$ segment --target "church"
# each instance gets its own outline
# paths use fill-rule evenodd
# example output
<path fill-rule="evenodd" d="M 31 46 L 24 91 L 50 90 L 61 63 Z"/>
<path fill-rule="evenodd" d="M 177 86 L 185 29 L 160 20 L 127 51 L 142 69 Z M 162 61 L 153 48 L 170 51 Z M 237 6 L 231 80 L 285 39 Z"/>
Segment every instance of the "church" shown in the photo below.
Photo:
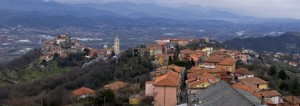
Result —
<path fill-rule="evenodd" d="M 114 38 L 114 43 L 112 47 L 110 48 L 106 45 L 104 45 L 103 49 L 98 50 L 97 57 L 101 58 L 105 60 L 106 60 L 110 57 L 116 56 L 120 55 L 120 40 L 118 36 L 116 36 L 115 40 Z"/>

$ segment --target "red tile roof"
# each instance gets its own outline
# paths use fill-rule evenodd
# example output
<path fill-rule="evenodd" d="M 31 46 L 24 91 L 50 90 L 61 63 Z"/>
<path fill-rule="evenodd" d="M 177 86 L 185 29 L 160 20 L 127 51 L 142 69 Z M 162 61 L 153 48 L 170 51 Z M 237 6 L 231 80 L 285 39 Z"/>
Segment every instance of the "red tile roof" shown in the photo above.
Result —
<path fill-rule="evenodd" d="M 196 87 L 200 84 L 206 83 L 213 84 L 208 81 L 203 79 L 200 80 L 197 80 L 189 83 L 189 88 L 191 89 L 192 88 L 196 89 L 194 88 L 204 88 L 202 87 Z"/>
<path fill-rule="evenodd" d="M 238 73 L 242 75 L 253 75 L 253 73 L 249 71 L 247 71 L 249 70 L 244 68 L 240 68 L 236 70 L 235 73 Z"/>
<path fill-rule="evenodd" d="M 257 87 L 257 86 L 253 84 L 249 83 L 245 81 L 241 81 L 235 84 L 233 85 L 237 87 L 239 87 L 237 86 L 243 85 L 247 87 L 249 87 L 244 90 L 248 89 L 249 88 L 250 89 L 249 92 L 254 91 L 252 92 L 257 92 L 262 91 L 258 88 Z M 247 91 L 248 91 L 249 90 L 247 90 Z"/>
<path fill-rule="evenodd" d="M 185 50 L 181 50 L 180 53 L 190 54 L 195 53 L 196 53 L 196 52 L 190 49 L 183 49 Z"/>
<path fill-rule="evenodd" d="M 254 94 L 254 91 L 247 86 L 241 83 L 236 83 L 232 85 L 234 88 L 241 89 L 249 92 L 250 93 Z"/>
<path fill-rule="evenodd" d="M 213 63 L 217 63 L 221 62 L 224 58 L 224 56 L 218 55 L 213 55 L 215 56 L 209 56 L 211 57 L 207 58 L 207 60 L 204 61 L 206 62 Z"/>
<path fill-rule="evenodd" d="M 178 73 L 171 71 L 168 72 L 168 73 L 159 77 L 158 77 L 154 80 L 154 84 L 152 85 L 157 86 L 165 86 L 174 87 L 178 87 L 180 82 L 180 78 L 178 74 Z"/>
<path fill-rule="evenodd" d="M 80 88 L 73 91 L 73 95 L 78 96 L 85 94 L 91 94 L 95 93 L 95 91 L 89 88 L 83 87 Z"/>
<path fill-rule="evenodd" d="M 208 80 L 209 78 L 210 82 L 214 83 L 218 81 L 213 75 L 206 72 L 202 72 L 204 73 L 192 74 L 191 76 L 191 73 L 188 77 L 187 81 L 185 82 L 189 82 L 188 83 L 193 81 L 201 79 Z"/>
<path fill-rule="evenodd" d="M 235 60 L 235 59 L 228 57 L 224 59 L 218 63 L 218 65 L 222 65 L 229 66 L 234 65 L 236 61 Z"/>
<path fill-rule="evenodd" d="M 218 71 L 214 69 L 204 69 L 192 68 L 187 75 L 188 78 L 193 78 L 191 77 L 202 75 L 203 73 L 207 73 L 212 74 L 218 73 Z"/>
<path fill-rule="evenodd" d="M 201 57 L 201 55 L 197 54 L 192 53 L 194 54 L 189 54 L 189 57 L 195 61 L 198 61 Z"/>
<path fill-rule="evenodd" d="M 180 67 L 173 64 L 172 65 L 162 66 L 156 69 L 156 72 L 160 72 L 162 70 L 172 70 L 176 72 L 181 73 L 181 72 L 184 68 L 185 67 Z"/>
<path fill-rule="evenodd" d="M 284 99 L 286 101 L 290 103 L 291 104 L 292 103 L 296 104 L 300 104 L 300 99 L 294 96 L 285 96 Z M 295 97 L 293 98 L 291 97 Z M 294 101 L 292 100 L 294 99 Z"/>
<path fill-rule="evenodd" d="M 120 81 L 115 81 L 115 82 L 105 85 L 104 88 L 110 89 L 114 91 L 115 90 L 119 90 L 117 89 L 123 88 L 129 85 L 130 84 Z"/>
<path fill-rule="evenodd" d="M 251 77 L 249 78 L 245 78 L 240 81 L 243 81 L 248 82 L 248 83 L 256 85 L 259 84 L 268 84 L 268 82 L 257 77 Z"/>
<path fill-rule="evenodd" d="M 278 92 L 274 90 L 269 90 L 271 91 L 262 91 L 254 93 L 254 95 L 258 98 L 262 98 L 263 95 L 266 99 L 267 98 L 276 96 L 280 96 L 282 95 Z"/>

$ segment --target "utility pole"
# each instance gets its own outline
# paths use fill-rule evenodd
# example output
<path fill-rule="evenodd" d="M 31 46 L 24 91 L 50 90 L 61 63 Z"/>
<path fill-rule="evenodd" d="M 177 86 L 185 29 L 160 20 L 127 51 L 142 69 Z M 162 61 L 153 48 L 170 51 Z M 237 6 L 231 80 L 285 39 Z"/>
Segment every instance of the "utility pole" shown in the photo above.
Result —
<path fill-rule="evenodd" d="M 41 96 L 41 106 L 43 106 L 43 100 Z"/>
<path fill-rule="evenodd" d="M 105 96 L 104 99 L 104 106 L 106 106 L 105 100 Z"/>
<path fill-rule="evenodd" d="M 294 106 L 294 96 L 292 94 L 292 106 Z"/>

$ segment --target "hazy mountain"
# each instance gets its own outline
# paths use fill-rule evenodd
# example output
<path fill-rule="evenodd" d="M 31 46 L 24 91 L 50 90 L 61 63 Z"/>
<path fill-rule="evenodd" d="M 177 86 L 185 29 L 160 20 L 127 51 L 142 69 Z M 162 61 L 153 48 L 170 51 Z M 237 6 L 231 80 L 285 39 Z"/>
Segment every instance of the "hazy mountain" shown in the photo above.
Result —
<path fill-rule="evenodd" d="M 180 7 L 176 8 L 164 7 L 152 4 L 138 4 L 126 2 L 112 2 L 114 3 L 98 4 L 78 4 L 75 6 L 82 7 L 91 7 L 103 10 L 107 10 L 120 14 L 130 17 L 135 18 L 148 16 L 149 17 L 157 17 L 173 19 L 182 20 L 192 20 L 209 19 L 230 20 L 239 18 L 243 18 L 240 16 L 227 11 L 218 10 L 217 8 L 207 8 L 198 6 Z"/>
<path fill-rule="evenodd" d="M 118 14 L 110 11 L 105 10 L 101 10 L 93 8 L 87 7 L 75 7 L 68 4 L 58 3 L 53 1 L 45 2 L 41 0 L 0 0 L 0 10 L 2 10 L 2 12 L 6 12 L 3 10 L 14 12 L 19 12 L 18 14 L 21 12 L 41 12 L 47 15 L 57 15 L 70 16 L 84 17 L 103 16 L 109 16 L 120 17 L 122 16 Z"/>
<path fill-rule="evenodd" d="M 0 9 L 4 10 L 27 11 L 34 11 L 45 12 L 52 15 L 66 15 L 89 16 L 104 16 L 102 15 L 111 16 L 126 16 L 130 18 L 151 17 L 155 17 L 172 19 L 183 20 L 191 20 L 210 19 L 227 20 L 231 20 L 239 18 L 243 18 L 240 16 L 220 9 L 214 8 L 206 8 L 198 6 L 193 6 L 176 8 L 164 7 L 153 4 L 138 4 L 126 2 L 117 2 L 102 4 L 76 4 L 76 5 L 60 3 L 53 1 L 45 2 L 42 0 L 0 0 Z"/>
<path fill-rule="evenodd" d="M 300 53 L 300 33 L 296 33 L 288 32 L 276 37 L 273 37 L 269 36 L 254 38 L 249 38 L 243 39 L 237 38 L 223 42 L 223 43 L 229 47 L 237 49 L 242 49 L 242 48 L 255 50 L 260 52 L 265 51 L 279 52 L 288 53 Z"/>
<path fill-rule="evenodd" d="M 45 2 L 41 0 L 0 0 L 0 25 L 19 25 L 19 24 L 27 26 L 39 27 L 44 26 L 44 27 L 74 26 L 93 26 L 102 24 L 129 25 L 137 25 L 146 26 L 150 25 L 155 26 L 165 26 L 167 25 L 172 26 L 181 25 L 181 27 L 186 26 L 190 26 L 197 27 L 208 32 L 217 32 L 218 35 L 222 34 L 226 31 L 230 31 L 231 35 L 239 31 L 258 32 L 264 33 L 266 32 L 281 31 L 281 32 L 298 30 L 300 26 L 299 20 L 283 19 L 285 20 L 280 19 L 274 20 L 251 17 L 240 16 L 219 8 L 195 6 L 190 6 L 173 8 L 160 6 L 153 4 L 139 4 L 124 2 L 118 2 L 102 4 L 67 4 L 55 2 L 56 1 Z M 228 39 L 225 35 L 224 37 Z M 290 29 L 292 30 L 285 30 Z"/>

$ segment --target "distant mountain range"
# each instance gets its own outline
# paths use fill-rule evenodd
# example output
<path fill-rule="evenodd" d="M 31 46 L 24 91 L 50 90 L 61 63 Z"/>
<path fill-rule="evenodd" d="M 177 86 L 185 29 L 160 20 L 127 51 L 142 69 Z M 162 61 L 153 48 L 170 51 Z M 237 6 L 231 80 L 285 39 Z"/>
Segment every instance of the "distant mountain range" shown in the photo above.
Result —
<path fill-rule="evenodd" d="M 125 27 L 127 28 L 132 26 L 137 27 L 158 27 L 165 28 L 165 27 L 182 29 L 183 28 L 190 30 L 194 33 L 201 33 L 203 35 L 210 35 L 215 37 L 213 38 L 223 39 L 227 40 L 233 38 L 227 36 L 240 36 L 239 32 L 244 32 L 245 35 L 256 35 L 254 34 L 262 35 L 274 32 L 299 31 L 300 27 L 300 20 L 288 19 L 265 19 L 247 16 L 242 16 L 230 12 L 225 9 L 211 7 L 191 6 L 173 8 L 160 6 L 153 4 L 138 4 L 126 2 L 118 2 L 102 4 L 68 4 L 56 2 L 52 0 L 48 2 L 41 0 L 0 0 L 0 26 L 10 26 L 14 27 L 20 25 L 27 27 L 36 27 L 59 28 L 65 26 L 74 26 L 91 27 L 100 26 L 106 24 L 119 27 Z"/>
<path fill-rule="evenodd" d="M 299 33 L 293 32 L 288 32 L 276 37 L 273 37 L 269 36 L 254 38 L 249 38 L 243 39 L 237 38 L 223 42 L 223 44 L 224 44 L 231 48 L 238 49 L 242 49 L 242 48 L 255 50 L 260 52 L 267 51 L 277 52 L 290 53 L 300 53 L 300 31 Z"/>
<path fill-rule="evenodd" d="M 232 20 L 240 18 L 245 18 L 247 17 L 242 17 L 233 13 L 216 8 L 207 8 L 198 6 L 180 7 L 176 8 L 164 7 L 152 4 L 138 4 L 126 2 L 112 2 L 114 3 L 98 4 L 79 4 L 75 6 L 82 7 L 90 7 L 98 9 L 111 11 L 125 16 L 133 18 L 146 17 L 158 17 L 171 19 L 182 20 L 196 20 L 207 19 L 226 20 Z"/>
<path fill-rule="evenodd" d="M 68 4 L 60 3 L 53 1 L 45 2 L 42 0 L 0 0 L 0 9 L 20 11 L 31 11 L 46 12 L 51 15 L 63 15 L 86 16 L 103 16 L 126 17 L 130 18 L 151 17 L 155 17 L 172 19 L 181 20 L 192 20 L 209 19 L 230 20 L 234 19 L 241 18 L 241 16 L 229 12 L 214 8 L 206 8 L 198 6 L 183 7 L 179 8 L 174 8 L 164 7 L 152 4 L 138 4 L 126 2 L 118 2 L 102 4 Z"/>
<path fill-rule="evenodd" d="M 154 4 L 138 4 L 127 2 L 114 2 L 102 4 L 68 4 L 56 2 L 52 0 L 46 2 L 43 0 L 0 0 L 0 14 L 6 13 L 6 17 L 17 17 L 21 14 L 29 14 L 25 16 L 35 16 L 36 13 L 43 13 L 48 16 L 63 16 L 86 17 L 103 17 L 101 16 L 110 17 L 135 18 L 135 19 L 144 17 L 169 19 L 186 21 L 207 20 L 220 20 L 234 22 L 238 21 L 239 22 L 246 22 L 250 23 L 257 22 L 261 22 L 262 19 L 257 18 L 248 16 L 242 16 L 231 12 L 226 9 L 221 8 L 207 7 L 203 7 L 194 5 L 182 7 L 177 7 L 175 8 L 159 6 Z M 17 12 L 19 14 L 13 14 Z M 43 14 L 37 14 L 39 16 Z"/>

